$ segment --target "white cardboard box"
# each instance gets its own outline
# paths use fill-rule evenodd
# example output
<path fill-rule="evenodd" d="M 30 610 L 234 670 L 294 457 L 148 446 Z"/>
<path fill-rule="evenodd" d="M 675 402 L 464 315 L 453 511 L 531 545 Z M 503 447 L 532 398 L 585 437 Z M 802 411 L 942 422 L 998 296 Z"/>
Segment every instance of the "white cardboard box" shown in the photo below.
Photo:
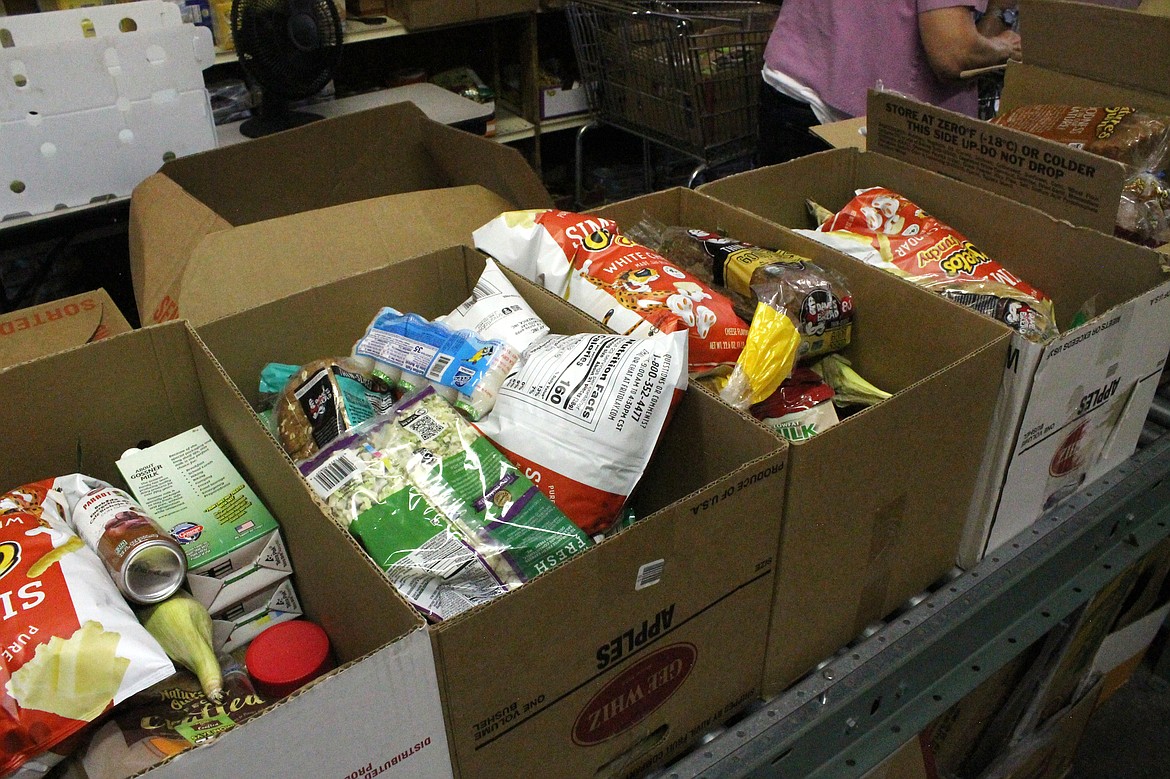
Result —
<path fill-rule="evenodd" d="M 5 171 L 5 186 L 0 189 L 0 217 L 43 214 L 61 207 L 80 206 L 102 198 L 129 196 L 133 187 L 172 158 L 214 148 L 216 139 L 210 104 L 201 71 L 215 62 L 210 30 L 181 22 L 178 6 L 164 0 L 143 0 L 133 3 L 5 17 L 4 27 L 12 43 L 0 49 L 0 144 L 0 168 Z"/>

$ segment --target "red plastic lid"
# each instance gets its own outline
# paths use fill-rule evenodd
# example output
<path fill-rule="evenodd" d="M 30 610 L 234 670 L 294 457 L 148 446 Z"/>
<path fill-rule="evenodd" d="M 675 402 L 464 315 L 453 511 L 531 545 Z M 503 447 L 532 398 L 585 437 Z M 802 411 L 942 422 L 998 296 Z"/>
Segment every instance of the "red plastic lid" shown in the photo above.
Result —
<path fill-rule="evenodd" d="M 261 693 L 273 700 L 286 696 L 334 667 L 329 639 L 324 630 L 314 623 L 304 620 L 293 620 L 266 628 L 250 642 L 245 655 L 246 669 Z"/>

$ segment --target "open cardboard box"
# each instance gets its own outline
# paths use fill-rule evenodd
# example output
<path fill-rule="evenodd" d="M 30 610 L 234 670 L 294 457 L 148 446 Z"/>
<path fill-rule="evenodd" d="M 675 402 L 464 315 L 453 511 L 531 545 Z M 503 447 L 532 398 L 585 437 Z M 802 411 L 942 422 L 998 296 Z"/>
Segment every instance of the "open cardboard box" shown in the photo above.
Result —
<path fill-rule="evenodd" d="M 967 567 L 1032 523 L 1044 511 L 1047 500 L 1088 484 L 1133 453 L 1170 346 L 1170 278 L 1163 270 L 1161 254 L 1086 228 L 1076 227 L 1004 197 L 880 153 L 883 134 L 874 130 L 875 115 L 917 109 L 921 104 L 884 93 L 871 93 L 869 151 L 833 150 L 722 179 L 700 187 L 700 191 L 790 228 L 812 228 L 805 201 L 810 199 L 834 211 L 846 204 L 858 189 L 882 185 L 901 194 L 963 234 L 979 248 L 1053 299 L 1061 335 L 1045 344 L 1035 343 L 1012 332 L 1012 345 L 1004 365 L 994 370 L 1002 376 L 992 434 L 982 455 L 970 449 L 965 456 L 982 462 L 974 499 L 960 508 L 970 513 L 958 562 Z M 1087 322 L 1072 328 L 1073 319 L 1086 303 L 1093 307 Z M 1072 459 L 1063 456 L 1082 444 L 1084 451 Z M 1077 468 L 1053 468 L 1053 463 L 1077 464 Z"/>
<path fill-rule="evenodd" d="M 717 231 L 760 247 L 787 249 L 843 274 L 854 297 L 853 341 L 844 352 L 861 375 L 895 396 L 811 438 L 791 444 L 788 457 L 788 480 L 764 686 L 766 695 L 779 692 L 815 665 L 953 568 L 979 463 L 971 453 L 981 450 L 990 430 L 999 374 L 1008 348 L 1008 334 L 994 322 L 844 256 L 758 216 L 687 189 L 677 188 L 609 205 L 596 212 L 630 228 L 647 213 L 666 224 Z"/>
<path fill-rule="evenodd" d="M 950 176 L 1037 208 L 1070 222 L 1113 235 L 1125 174 L 1122 164 L 1051 141 L 914 102 L 921 116 L 912 124 L 871 102 L 868 111 L 869 148 Z M 1046 0 L 1020 0 L 1021 33 L 1026 41 L 1026 63 L 1009 62 L 1000 99 L 1000 111 L 1028 104 L 1061 104 L 1085 106 L 1128 105 L 1170 116 L 1170 17 L 1092 4 Z M 922 133 L 923 121 L 934 122 Z M 1170 253 L 1170 244 L 1159 249 Z"/>
<path fill-rule="evenodd" d="M 131 326 L 107 292 L 100 289 L 30 307 L 0 316 L 0 368 L 132 330 Z"/>
<path fill-rule="evenodd" d="M 174 160 L 136 187 L 130 202 L 130 268 L 142 323 L 184 318 L 198 324 L 332 279 L 470 239 L 471 231 L 507 208 L 549 206 L 552 200 L 537 175 L 518 151 L 431 120 L 412 104 L 400 103 L 325 120 L 279 134 Z"/>
<path fill-rule="evenodd" d="M 388 13 L 410 30 L 464 23 L 503 16 L 537 11 L 539 3 L 535 0 L 387 0 Z"/>
<path fill-rule="evenodd" d="M 125 486 L 114 464 L 124 450 L 144 440 L 160 441 L 202 424 L 279 521 L 295 568 L 294 581 L 307 617 L 325 627 L 341 667 L 240 726 L 149 772 L 150 777 L 237 776 L 346 776 L 371 766 L 390 776 L 450 776 L 451 770 L 432 653 L 423 624 L 346 533 L 340 532 L 301 485 L 300 477 L 186 323 L 170 323 L 124 334 L 0 371 L 0 389 L 13 398 L 52 387 L 52 399 L 0 417 L 0 435 L 12 445 L 26 442 L 0 463 L 0 482 L 5 490 L 36 480 L 79 472 Z M 386 711 L 386 717 L 368 716 L 371 710 Z"/>
<path fill-rule="evenodd" d="M 625 776 L 659 765 L 692 745 L 704 732 L 759 696 L 785 481 L 786 444 L 698 387 L 686 391 L 633 498 L 640 522 L 516 590 L 429 628 L 456 772 L 463 777 L 567 776 Z M 270 360 L 295 364 L 348 353 L 382 305 L 431 317 L 450 312 L 470 295 L 484 267 L 484 256 L 467 247 L 453 247 L 315 287 L 202 325 L 200 335 L 250 402 L 257 402 L 260 370 Z M 603 327 L 554 296 L 513 275 L 516 286 L 555 333 L 604 332 Z M 660 582 L 636 589 L 640 569 L 658 561 L 664 566 Z M 399 720 L 392 706 L 360 709 L 366 718 Z M 403 601 L 378 594 L 386 611 L 400 613 Z"/>

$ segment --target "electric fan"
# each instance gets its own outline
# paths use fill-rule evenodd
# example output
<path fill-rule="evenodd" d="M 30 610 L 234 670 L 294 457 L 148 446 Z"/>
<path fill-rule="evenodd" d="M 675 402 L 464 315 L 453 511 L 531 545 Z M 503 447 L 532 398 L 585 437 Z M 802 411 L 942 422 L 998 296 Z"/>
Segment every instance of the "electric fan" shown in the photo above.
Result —
<path fill-rule="evenodd" d="M 258 115 L 242 123 L 240 131 L 244 136 L 253 138 L 302 125 L 323 117 L 315 114 L 290 109 L 290 102 L 310 97 L 323 89 L 332 77 L 341 54 L 343 30 L 339 14 L 332 0 L 233 0 L 231 20 L 232 33 L 239 61 L 247 74 L 262 89 Z"/>

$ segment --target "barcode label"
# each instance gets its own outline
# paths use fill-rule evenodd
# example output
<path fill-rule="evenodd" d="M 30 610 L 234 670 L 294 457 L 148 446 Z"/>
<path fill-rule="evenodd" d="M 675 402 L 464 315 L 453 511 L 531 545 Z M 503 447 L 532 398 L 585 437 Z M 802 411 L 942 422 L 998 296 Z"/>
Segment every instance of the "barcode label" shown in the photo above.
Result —
<path fill-rule="evenodd" d="M 643 564 L 638 571 L 635 583 L 635 592 L 644 589 L 659 583 L 661 580 L 665 564 L 665 559 L 658 559 L 658 560 Z"/>
<path fill-rule="evenodd" d="M 426 378 L 432 381 L 437 381 L 441 380 L 443 373 L 453 360 L 452 355 L 440 354 L 435 357 L 431 365 L 426 372 Z"/>
<path fill-rule="evenodd" d="M 475 286 L 470 297 L 466 300 L 456 309 L 456 313 L 461 316 L 466 316 L 471 309 L 480 301 L 495 295 L 499 295 L 502 291 L 490 282 L 481 277 Z"/>
<path fill-rule="evenodd" d="M 348 452 L 340 452 L 308 475 L 308 480 L 320 497 L 327 498 L 357 473 L 359 465 Z"/>

